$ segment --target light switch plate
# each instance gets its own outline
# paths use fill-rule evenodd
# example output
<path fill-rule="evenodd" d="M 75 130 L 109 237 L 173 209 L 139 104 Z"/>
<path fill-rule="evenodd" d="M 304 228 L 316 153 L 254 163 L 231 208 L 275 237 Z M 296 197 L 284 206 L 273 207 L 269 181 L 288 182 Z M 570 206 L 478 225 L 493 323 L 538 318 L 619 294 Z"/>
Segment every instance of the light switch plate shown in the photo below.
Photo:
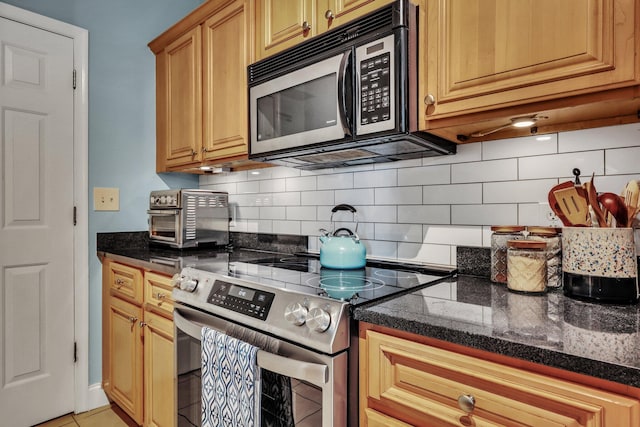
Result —
<path fill-rule="evenodd" d="M 94 187 L 93 191 L 94 201 L 94 211 L 119 211 L 119 188 L 106 188 Z"/>

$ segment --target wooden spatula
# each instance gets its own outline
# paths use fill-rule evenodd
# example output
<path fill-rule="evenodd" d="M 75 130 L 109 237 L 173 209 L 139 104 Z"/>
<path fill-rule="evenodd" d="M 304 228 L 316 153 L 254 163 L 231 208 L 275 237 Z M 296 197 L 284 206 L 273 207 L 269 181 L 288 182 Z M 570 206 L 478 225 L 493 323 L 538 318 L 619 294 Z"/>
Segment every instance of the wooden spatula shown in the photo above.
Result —
<path fill-rule="evenodd" d="M 573 187 L 575 183 L 568 181 L 559 184 L 551 188 L 548 194 L 548 200 L 550 207 L 559 219 L 560 219 L 564 226 L 571 226 L 573 225 L 565 216 L 560 208 L 555 196 L 554 192 L 561 189 Z"/>
<path fill-rule="evenodd" d="M 554 195 L 558 203 L 559 208 L 570 223 L 574 226 L 589 226 L 589 213 L 587 200 L 582 196 L 578 192 L 574 186 L 566 188 L 560 189 L 554 191 Z"/>

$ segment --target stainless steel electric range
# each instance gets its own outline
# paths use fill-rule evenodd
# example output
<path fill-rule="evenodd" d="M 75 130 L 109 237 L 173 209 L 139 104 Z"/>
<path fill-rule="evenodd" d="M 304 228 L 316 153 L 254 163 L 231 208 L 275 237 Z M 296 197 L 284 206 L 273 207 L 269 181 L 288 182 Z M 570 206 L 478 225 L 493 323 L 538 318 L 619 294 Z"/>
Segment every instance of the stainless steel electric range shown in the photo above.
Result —
<path fill-rule="evenodd" d="M 291 255 L 263 253 L 242 261 L 229 261 L 225 269 L 220 263 L 211 263 L 184 268 L 174 279 L 174 287 L 178 389 L 178 426 L 200 426 L 200 395 L 197 391 L 200 384 L 200 331 L 203 325 L 259 346 L 257 363 L 266 379 L 262 384 L 262 405 L 260 413 L 262 426 L 329 427 L 357 425 L 357 328 L 351 317 L 352 310 L 356 307 L 385 300 L 447 279 L 455 274 L 455 269 L 448 266 L 396 263 L 387 261 L 369 261 L 366 267 L 358 270 L 338 270 L 322 268 L 318 259 L 307 254 Z"/>

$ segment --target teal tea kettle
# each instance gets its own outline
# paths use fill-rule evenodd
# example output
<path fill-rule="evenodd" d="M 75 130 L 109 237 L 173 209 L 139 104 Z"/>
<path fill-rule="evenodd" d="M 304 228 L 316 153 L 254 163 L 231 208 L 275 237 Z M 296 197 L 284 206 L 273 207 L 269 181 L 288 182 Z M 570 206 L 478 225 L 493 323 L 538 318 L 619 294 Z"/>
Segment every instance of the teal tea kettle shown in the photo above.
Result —
<path fill-rule="evenodd" d="M 335 206 L 332 210 L 331 221 L 333 225 L 333 215 L 338 211 L 348 211 L 352 212 L 356 225 L 355 233 L 346 228 L 339 228 L 332 233 L 330 233 L 323 229 L 319 230 L 324 234 L 319 238 L 322 244 L 320 248 L 320 263 L 322 267 L 336 269 L 357 269 L 366 266 L 366 248 L 357 235 L 357 228 L 358 224 L 356 210 L 353 206 L 346 204 L 342 204 Z"/>

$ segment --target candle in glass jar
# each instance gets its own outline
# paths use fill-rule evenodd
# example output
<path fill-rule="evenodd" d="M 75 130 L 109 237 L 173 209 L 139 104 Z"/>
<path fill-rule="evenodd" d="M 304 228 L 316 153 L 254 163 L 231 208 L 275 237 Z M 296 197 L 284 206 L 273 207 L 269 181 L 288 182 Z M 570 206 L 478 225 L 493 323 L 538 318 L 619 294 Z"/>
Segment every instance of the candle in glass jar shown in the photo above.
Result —
<path fill-rule="evenodd" d="M 508 289 L 516 292 L 537 293 L 542 293 L 546 291 L 547 285 L 546 255 L 545 251 L 546 247 L 546 243 L 541 241 L 525 240 L 512 240 L 508 242 L 507 261 L 507 285 Z"/>

